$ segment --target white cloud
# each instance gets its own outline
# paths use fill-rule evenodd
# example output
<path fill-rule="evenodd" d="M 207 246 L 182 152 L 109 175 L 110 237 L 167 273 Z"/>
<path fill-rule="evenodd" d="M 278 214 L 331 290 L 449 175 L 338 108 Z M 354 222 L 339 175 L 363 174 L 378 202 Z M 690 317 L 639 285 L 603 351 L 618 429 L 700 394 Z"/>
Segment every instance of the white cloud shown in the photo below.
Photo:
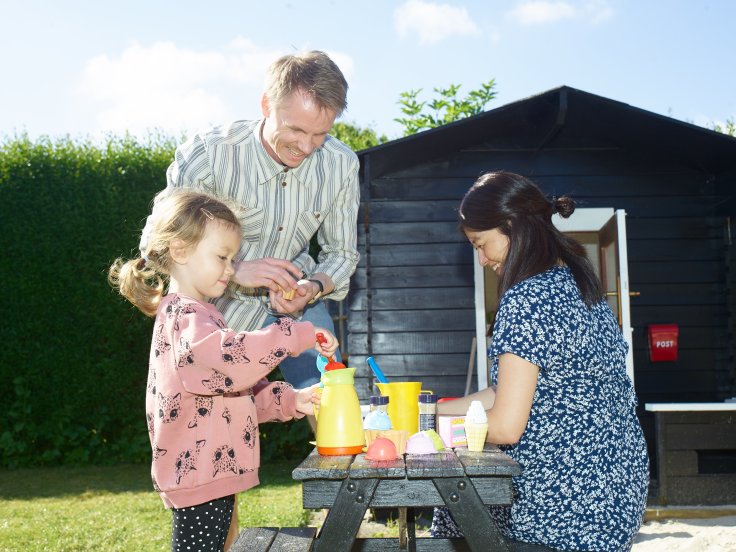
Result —
<path fill-rule="evenodd" d="M 97 109 L 95 116 L 98 129 L 107 132 L 129 131 L 134 134 L 142 134 L 154 128 L 176 133 L 181 131 L 197 129 L 239 117 L 254 117 L 260 114 L 260 98 L 267 66 L 285 52 L 262 50 L 246 38 L 237 37 L 221 51 L 197 51 L 179 47 L 171 42 L 157 42 L 147 47 L 134 42 L 118 56 L 99 55 L 86 62 L 76 94 L 93 109 Z M 332 53 L 333 58 L 347 76 L 346 68 L 352 69 L 352 61 L 346 54 Z"/>
<path fill-rule="evenodd" d="M 464 8 L 418 0 L 409 0 L 394 10 L 394 27 L 401 39 L 412 33 L 417 33 L 421 44 L 434 44 L 454 35 L 475 35 L 479 32 L 477 27 Z"/>
<path fill-rule="evenodd" d="M 507 13 L 508 17 L 524 25 L 540 25 L 559 22 L 565 20 L 583 20 L 597 24 L 613 17 L 613 10 L 606 0 L 588 0 L 576 3 L 563 0 L 531 0 L 522 2 Z"/>

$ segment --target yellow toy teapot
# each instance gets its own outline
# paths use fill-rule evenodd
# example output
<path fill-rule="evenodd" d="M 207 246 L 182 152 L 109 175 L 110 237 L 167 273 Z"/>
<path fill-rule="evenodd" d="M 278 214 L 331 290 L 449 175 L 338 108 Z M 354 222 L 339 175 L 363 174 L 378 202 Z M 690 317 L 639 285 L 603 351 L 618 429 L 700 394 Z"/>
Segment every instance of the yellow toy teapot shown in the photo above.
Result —
<path fill-rule="evenodd" d="M 362 452 L 365 442 L 360 405 L 354 385 L 354 368 L 344 368 L 325 372 L 320 379 L 324 386 L 321 396 L 321 404 L 315 411 L 317 418 L 317 426 L 316 439 L 318 454 L 328 456 L 358 454 Z"/>

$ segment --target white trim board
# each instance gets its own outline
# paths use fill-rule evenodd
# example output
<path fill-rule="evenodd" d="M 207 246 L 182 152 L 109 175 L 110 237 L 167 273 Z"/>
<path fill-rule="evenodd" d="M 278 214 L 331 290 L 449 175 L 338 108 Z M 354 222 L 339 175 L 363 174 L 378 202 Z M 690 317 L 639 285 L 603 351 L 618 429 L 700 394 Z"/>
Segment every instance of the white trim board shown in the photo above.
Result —
<path fill-rule="evenodd" d="M 552 216 L 552 221 L 555 227 L 562 232 L 598 232 L 614 215 L 614 210 L 611 206 L 604 208 L 584 208 L 576 209 L 572 215 L 568 218 L 564 218 L 556 213 Z"/>
<path fill-rule="evenodd" d="M 645 407 L 647 411 L 660 412 L 702 411 L 732 411 L 736 410 L 736 402 L 713 402 L 711 403 L 646 403 Z"/>

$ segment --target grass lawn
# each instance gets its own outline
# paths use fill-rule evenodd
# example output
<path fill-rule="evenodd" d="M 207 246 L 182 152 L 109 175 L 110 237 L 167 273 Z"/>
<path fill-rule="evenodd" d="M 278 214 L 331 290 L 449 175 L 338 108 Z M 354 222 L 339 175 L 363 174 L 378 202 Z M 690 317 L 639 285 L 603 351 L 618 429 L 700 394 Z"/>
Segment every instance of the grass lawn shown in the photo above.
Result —
<path fill-rule="evenodd" d="M 0 552 L 21 551 L 115 551 L 155 552 L 168 551 L 170 545 L 171 515 L 152 488 L 149 465 L 124 465 L 115 467 L 71 467 L 30 470 L 0 470 Z M 261 486 L 239 495 L 239 526 L 306 526 L 311 511 L 301 508 L 301 485 L 291 479 L 291 472 L 297 463 L 271 463 L 260 471 Z"/>

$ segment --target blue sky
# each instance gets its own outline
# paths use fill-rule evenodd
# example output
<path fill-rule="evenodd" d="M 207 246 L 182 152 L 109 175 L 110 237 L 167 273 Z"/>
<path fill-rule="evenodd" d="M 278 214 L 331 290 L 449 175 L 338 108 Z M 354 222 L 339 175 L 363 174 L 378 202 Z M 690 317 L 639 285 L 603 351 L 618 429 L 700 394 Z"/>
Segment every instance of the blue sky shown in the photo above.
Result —
<path fill-rule="evenodd" d="M 231 120 L 257 118 L 265 67 L 279 55 L 303 49 L 327 50 L 344 72 L 349 82 L 348 109 L 342 120 L 369 127 L 394 139 L 402 129 L 393 119 L 401 116 L 398 100 L 402 91 L 424 89 L 419 99 L 432 99 L 432 88 L 460 84 L 465 93 L 494 77 L 498 94 L 488 110 L 565 84 L 667 116 L 705 126 L 736 118 L 736 27 L 736 2 L 729 0 L 346 0 L 192 1 L 188 0 L 0 1 L 0 137 L 14 134 L 92 136 L 129 131 L 140 136 L 155 128 L 176 135 Z"/>

